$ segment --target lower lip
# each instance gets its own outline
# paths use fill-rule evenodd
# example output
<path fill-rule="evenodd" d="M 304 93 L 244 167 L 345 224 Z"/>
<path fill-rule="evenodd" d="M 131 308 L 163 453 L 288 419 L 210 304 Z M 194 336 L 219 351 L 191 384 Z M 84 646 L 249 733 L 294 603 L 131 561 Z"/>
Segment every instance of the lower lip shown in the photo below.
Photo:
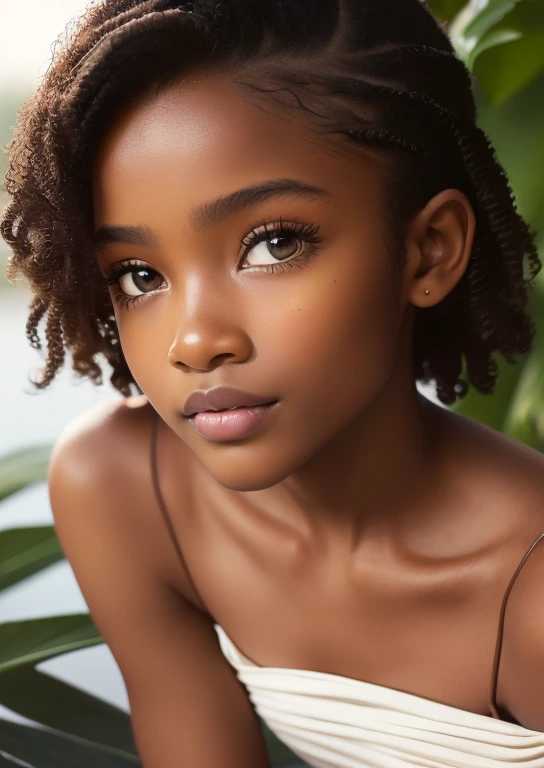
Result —
<path fill-rule="evenodd" d="M 280 402 L 276 402 L 259 406 L 237 408 L 232 410 L 213 412 L 202 412 L 197 414 L 189 419 L 197 431 L 201 436 L 214 441 L 226 441 L 245 437 L 254 432 L 257 427 L 266 419 L 268 415 Z"/>

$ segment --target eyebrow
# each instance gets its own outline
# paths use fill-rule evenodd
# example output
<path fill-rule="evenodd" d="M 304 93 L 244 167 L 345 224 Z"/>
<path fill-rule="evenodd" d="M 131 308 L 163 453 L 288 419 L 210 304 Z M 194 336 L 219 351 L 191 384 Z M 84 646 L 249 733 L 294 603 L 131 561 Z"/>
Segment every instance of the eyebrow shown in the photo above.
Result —
<path fill-rule="evenodd" d="M 295 179 L 284 178 L 269 180 L 237 190 L 193 207 L 188 216 L 189 223 L 195 232 L 203 233 L 230 217 L 244 210 L 263 202 L 288 195 L 308 199 L 330 198 L 332 194 L 323 188 Z M 125 226 L 103 225 L 94 234 L 94 243 L 97 248 L 106 244 L 119 243 L 157 247 L 158 241 L 152 230 L 145 226 Z"/>

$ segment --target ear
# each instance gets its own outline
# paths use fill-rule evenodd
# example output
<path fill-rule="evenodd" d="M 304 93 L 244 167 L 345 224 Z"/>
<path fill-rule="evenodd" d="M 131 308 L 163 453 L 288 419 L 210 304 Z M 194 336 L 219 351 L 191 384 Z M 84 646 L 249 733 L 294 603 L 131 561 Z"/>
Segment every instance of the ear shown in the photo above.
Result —
<path fill-rule="evenodd" d="M 457 189 L 448 189 L 442 191 L 430 200 L 414 217 L 408 226 L 405 240 L 406 246 L 406 261 L 404 289 L 407 300 L 416 306 L 427 307 L 437 304 L 452 291 L 465 272 L 471 254 L 476 226 L 476 218 L 472 207 L 466 195 Z M 430 294 L 424 293 L 427 288 Z"/>

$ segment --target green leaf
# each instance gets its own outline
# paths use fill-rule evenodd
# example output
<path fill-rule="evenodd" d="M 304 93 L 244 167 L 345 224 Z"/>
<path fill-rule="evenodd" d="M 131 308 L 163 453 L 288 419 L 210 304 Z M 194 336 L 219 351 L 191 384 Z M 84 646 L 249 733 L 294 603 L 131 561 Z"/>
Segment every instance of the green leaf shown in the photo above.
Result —
<path fill-rule="evenodd" d="M 0 768 L 36 768 L 29 763 L 25 761 L 20 760 L 0 750 Z"/>
<path fill-rule="evenodd" d="M 0 674 L 11 669 L 28 665 L 34 666 L 38 663 L 65 653 L 93 646 L 104 642 L 93 623 L 89 614 L 66 615 L 0 623 Z"/>
<path fill-rule="evenodd" d="M 521 0 L 512 10 L 488 32 L 468 54 L 466 60 L 487 97 L 493 105 L 500 106 L 515 94 L 526 86 L 544 70 L 543 40 L 544 36 L 544 4 L 539 0 Z"/>
<path fill-rule="evenodd" d="M 3 673 L 1 677 L 0 694 L 0 704 L 17 714 L 46 726 L 57 729 L 69 734 L 98 742 L 103 745 L 137 755 L 137 750 L 133 737 L 129 714 L 124 711 L 96 697 L 30 666 L 22 666 Z"/>
<path fill-rule="evenodd" d="M 430 0 L 429 5 L 434 15 L 441 21 L 450 21 L 462 9 L 466 2 L 466 0 Z"/>
<path fill-rule="evenodd" d="M 281 764 L 281 768 L 310 768 L 309 764 L 308 764 L 304 762 L 299 759 L 298 759 L 294 762 L 289 762 L 282 765 Z M 276 768 L 276 764 L 272 763 L 272 768 Z"/>
<path fill-rule="evenodd" d="M 469 57 L 486 33 L 490 31 L 492 27 L 514 9 L 519 0 L 483 0 L 483 2 L 472 2 L 465 6 L 452 21 L 448 31 L 451 40 L 459 56 L 468 64 Z"/>
<path fill-rule="evenodd" d="M 5 589 L 41 571 L 65 557 L 59 543 L 53 526 L 35 526 L 37 527 L 14 528 L 0 531 L 0 591 Z"/>
<path fill-rule="evenodd" d="M 485 51 L 498 46 L 520 39 L 523 35 L 519 30 L 509 29 L 493 29 L 486 35 L 479 42 L 468 56 L 466 63 L 469 69 L 473 69 L 476 58 Z"/>
<path fill-rule="evenodd" d="M 518 39 L 504 44 L 498 49 L 488 51 L 479 57 L 474 68 L 474 74 L 478 79 L 487 97 L 493 105 L 498 106 L 503 104 L 527 85 L 544 70 L 544 29 L 526 33 Z"/>
<path fill-rule="evenodd" d="M 540 169 L 544 160 L 544 72 L 538 78 L 502 106 L 497 107 L 484 100 L 479 105 L 479 124 L 491 138 L 499 159 L 504 166 L 515 194 L 517 210 L 531 225 L 542 233 L 539 241 L 541 260 L 544 253 L 544 183 Z M 494 394 L 484 396 L 471 388 L 466 398 L 454 404 L 453 409 L 533 446 L 537 444 L 535 431 L 521 428 L 521 415 L 515 416 L 517 406 L 512 405 L 520 395 L 522 383 L 525 377 L 532 377 L 534 382 L 534 374 L 527 373 L 534 364 L 535 350 L 516 365 L 511 366 L 498 354 L 494 356 L 498 364 L 500 373 Z M 537 287 L 530 298 L 528 312 L 535 316 L 544 305 L 544 269 L 537 278 Z M 536 402 L 532 409 L 536 419 L 537 407 Z M 539 334 L 543 335 L 544 331 L 540 325 Z"/>
<path fill-rule="evenodd" d="M 500 107 L 493 106 L 486 100 L 482 99 L 479 104 L 479 125 L 491 138 L 499 159 L 504 166 L 510 180 L 510 184 L 515 193 L 517 209 L 533 227 L 541 234 L 540 254 L 544 256 L 544 178 L 540 170 L 544 165 L 544 71 L 529 85 Z M 544 279 L 542 272 L 539 278 Z"/>
<path fill-rule="evenodd" d="M 266 743 L 268 755 L 271 762 L 272 768 L 306 768 L 306 763 L 302 762 L 299 757 L 288 748 L 270 729 L 262 718 L 259 717 L 259 723 Z"/>
<path fill-rule="evenodd" d="M 541 351 L 540 354 L 533 354 L 524 371 L 510 409 L 506 417 L 503 431 L 510 436 L 544 453 L 544 357 Z"/>
<path fill-rule="evenodd" d="M 524 368 L 525 360 L 510 365 L 499 353 L 493 355 L 499 369 L 499 373 L 495 386 L 494 392 L 490 394 L 482 394 L 471 385 L 466 396 L 462 399 L 455 402 L 449 409 L 478 421 L 501 432 L 510 402 Z M 465 362 L 462 378 L 467 380 Z"/>
<path fill-rule="evenodd" d="M 478 40 L 513 9 L 520 0 L 487 0 L 487 2 L 472 3 L 472 8 L 480 9 L 473 12 L 473 16 L 464 29 L 464 35 L 468 38 L 474 38 Z"/>
<path fill-rule="evenodd" d="M 0 458 L 0 501 L 32 484 L 46 479 L 52 445 L 43 445 L 19 450 Z"/>
<path fill-rule="evenodd" d="M 529 312 L 535 321 L 537 332 L 535 345 L 525 366 L 504 421 L 503 431 L 510 436 L 544 453 L 544 291 L 538 289 L 531 297 Z"/>
<path fill-rule="evenodd" d="M 0 743 L 4 754 L 29 764 L 34 768 L 95 768 L 127 768 L 141 764 L 138 757 L 107 748 L 93 742 L 73 737 L 67 734 L 29 726 L 0 719 Z"/>

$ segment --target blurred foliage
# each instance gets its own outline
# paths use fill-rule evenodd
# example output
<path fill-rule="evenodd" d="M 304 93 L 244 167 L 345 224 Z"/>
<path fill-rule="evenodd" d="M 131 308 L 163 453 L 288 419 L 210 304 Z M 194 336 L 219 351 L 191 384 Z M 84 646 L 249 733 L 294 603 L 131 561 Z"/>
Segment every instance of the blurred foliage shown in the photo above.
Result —
<path fill-rule="evenodd" d="M 50 445 L 27 448 L 13 452 L 6 456 L 0 458 L 0 501 L 5 498 L 35 482 L 42 481 L 47 470 L 51 449 Z"/>
<path fill-rule="evenodd" d="M 104 643 L 89 614 L 73 614 L 0 623 L 0 705 L 34 722 L 35 726 L 22 725 L 0 718 L 0 762 L 34 768 L 86 767 L 127 768 L 131 765 L 141 766 L 133 736 L 130 717 L 126 712 L 94 696 L 38 670 L 37 665 L 56 657 Z M 0 592 L 19 584 L 65 558 L 52 525 L 0 530 Z M 0 501 L 36 483 L 45 480 L 51 446 L 17 451 L 0 459 Z M 281 742 L 259 718 L 273 768 L 305 768 L 288 747 Z"/>
<path fill-rule="evenodd" d="M 455 12 L 454 4 L 438 1 L 429 3 L 436 13 L 447 22 L 447 31 L 457 52 L 472 72 L 478 108 L 478 123 L 491 139 L 499 159 L 506 171 L 515 196 L 517 208 L 535 231 L 540 257 L 544 259 L 544 177 L 541 170 L 544 166 L 544 2 L 540 0 L 473 0 Z M 539 450 L 544 452 L 544 270 L 539 274 L 528 308 L 538 330 L 533 350 L 511 366 L 499 354 L 494 357 L 500 372 L 494 392 L 490 395 L 481 394 L 471 387 L 466 397 L 456 403 L 452 409 L 494 428 Z"/>
<path fill-rule="evenodd" d="M 35 527 L 14 528 L 0 531 L 0 592 L 24 579 L 34 575 L 49 566 L 61 560 L 64 556 L 54 531 L 51 526 L 37 526 Z"/>
<path fill-rule="evenodd" d="M 446 21 L 450 21 L 465 5 L 465 0 L 435 0 L 428 3 L 439 20 Z"/>
<path fill-rule="evenodd" d="M 495 106 L 503 105 L 544 70 L 544 3 L 540 0 L 489 0 L 489 2 L 471 3 L 452 20 L 449 31 L 458 53 L 472 70 L 490 103 Z"/>

